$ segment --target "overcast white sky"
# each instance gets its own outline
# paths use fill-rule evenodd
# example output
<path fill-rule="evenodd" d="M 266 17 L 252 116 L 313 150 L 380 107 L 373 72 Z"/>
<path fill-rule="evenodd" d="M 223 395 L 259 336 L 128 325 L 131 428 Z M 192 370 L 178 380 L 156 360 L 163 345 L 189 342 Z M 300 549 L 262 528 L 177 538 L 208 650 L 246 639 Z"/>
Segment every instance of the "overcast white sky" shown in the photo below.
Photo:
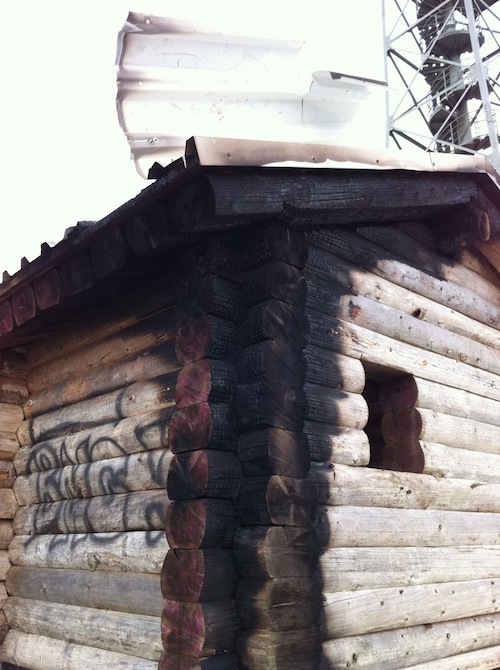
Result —
<path fill-rule="evenodd" d="M 373 15 L 380 12 L 381 0 L 311 0 L 300 5 L 279 0 L 254 0 L 247 5 L 248 16 L 241 15 L 243 5 L 225 0 L 88 0 L 84 3 L 66 0 L 20 0 L 2 5 L 2 38 L 0 42 L 0 59 L 3 85 L 1 110 L 2 134 L 1 152 L 2 172 L 0 271 L 17 272 L 22 256 L 32 260 L 38 256 L 42 242 L 56 243 L 62 239 L 65 229 L 82 220 L 98 220 L 137 194 L 148 182 L 139 177 L 129 156 L 128 144 L 118 124 L 115 105 L 116 85 L 115 57 L 117 36 L 130 10 L 166 16 L 193 17 L 214 16 L 214 12 L 238 14 L 245 21 L 269 27 L 273 22 L 289 21 L 296 26 L 307 26 L 307 32 L 322 41 L 330 39 L 335 56 L 330 67 L 338 70 L 351 61 L 356 71 L 366 62 L 365 76 L 379 76 L 383 43 L 379 25 L 373 23 Z M 339 12 L 349 11 L 344 20 L 339 20 Z M 376 61 L 378 72 L 372 71 Z"/>

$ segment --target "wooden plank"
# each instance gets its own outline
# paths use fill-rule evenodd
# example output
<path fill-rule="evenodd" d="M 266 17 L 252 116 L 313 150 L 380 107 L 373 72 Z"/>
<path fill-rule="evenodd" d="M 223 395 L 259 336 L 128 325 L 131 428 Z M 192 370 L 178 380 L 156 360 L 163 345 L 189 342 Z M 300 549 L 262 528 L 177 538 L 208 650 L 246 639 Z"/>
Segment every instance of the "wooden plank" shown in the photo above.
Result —
<path fill-rule="evenodd" d="M 332 507 L 320 506 L 315 524 L 321 547 L 382 547 L 430 547 L 496 545 L 500 545 L 500 515 L 494 513 L 404 509 L 374 507 L 370 508 L 358 507 Z"/>
<path fill-rule="evenodd" d="M 355 468 L 340 464 L 333 465 L 315 463 L 311 465 L 310 479 L 316 489 L 319 503 L 329 505 L 413 509 L 500 513 L 500 485 L 472 480 L 450 479 L 418 474 L 398 472 L 368 468 Z"/>
<path fill-rule="evenodd" d="M 327 462 L 358 466 L 367 466 L 370 460 L 370 444 L 365 430 L 308 421 L 304 421 L 304 435 L 310 450 L 312 461 Z"/>
<path fill-rule="evenodd" d="M 179 367 L 175 354 L 175 340 L 170 341 L 112 363 L 94 368 L 86 372 L 80 377 L 76 376 L 69 380 L 60 383 L 37 394 L 32 394 L 24 406 L 25 418 L 31 418 L 71 404 L 127 386 L 133 383 L 142 382 L 176 371 Z"/>
<path fill-rule="evenodd" d="M 92 398 L 78 402 L 74 404 L 22 422 L 17 433 L 19 441 L 24 447 L 39 441 L 73 433 L 103 424 L 157 409 L 174 405 L 175 385 L 177 377 L 177 371 L 148 381 L 135 383 L 123 388 Z"/>
<path fill-rule="evenodd" d="M 176 407 L 172 406 L 147 412 L 89 429 L 36 443 L 32 446 L 19 448 L 13 461 L 18 475 L 24 475 L 56 469 L 71 465 L 95 462 L 106 459 L 167 447 L 169 442 L 169 423 Z"/>
<path fill-rule="evenodd" d="M 234 499 L 242 480 L 242 472 L 240 463 L 236 454 L 213 450 L 198 450 L 174 455 L 171 461 L 166 482 L 168 495 L 171 500 L 186 500 L 198 498 L 213 498 Z"/>
<path fill-rule="evenodd" d="M 47 637 L 12 630 L 8 633 L 0 652 L 0 660 L 5 663 L 10 663 L 16 666 L 25 667 L 34 670 L 86 670 L 97 665 L 102 670 L 124 670 L 133 666 L 135 670 L 157 670 L 157 662 L 115 652 L 103 650 L 90 646 L 78 645 Z"/>
<path fill-rule="evenodd" d="M 13 566 L 9 572 L 6 582 L 8 594 L 21 598 L 28 598 L 50 603 L 58 603 L 76 606 L 110 610 L 157 617 L 161 616 L 163 604 L 160 587 L 160 576 L 156 574 L 60 569 L 25 567 Z"/>
<path fill-rule="evenodd" d="M 415 663 L 446 662 L 452 657 L 460 654 L 460 658 L 454 658 L 455 664 L 452 669 L 461 668 L 462 658 L 467 658 L 468 652 L 494 646 L 498 641 L 498 626 L 500 622 L 500 613 L 471 618 L 410 627 L 368 634 L 364 634 L 326 641 L 323 645 L 323 657 L 321 670 L 333 667 L 346 670 L 352 667 L 353 656 L 356 657 L 356 668 L 360 670 L 399 670 Z"/>
<path fill-rule="evenodd" d="M 102 460 L 96 462 L 69 466 L 59 469 L 17 477 L 13 489 L 19 505 L 28 505 L 75 498 L 89 498 L 108 495 L 165 488 L 165 484 L 172 460 L 172 453 L 167 449 L 157 449 L 150 451 Z"/>
<path fill-rule="evenodd" d="M 473 617 L 497 612 L 500 593 L 500 578 L 468 581 L 430 584 L 402 587 L 380 588 L 369 590 L 325 594 L 324 619 L 324 639 L 331 639 L 393 629 Z"/>
<path fill-rule="evenodd" d="M 206 547 L 231 548 L 236 531 L 240 524 L 238 515 L 231 501 L 227 500 L 205 498 L 201 499 L 184 501 L 173 501 L 167 509 L 165 527 L 169 546 L 174 549 L 194 549 Z"/>
<path fill-rule="evenodd" d="M 154 531 L 131 531 L 127 532 L 44 535 L 16 535 L 9 546 L 9 558 L 12 564 L 24 567 L 82 570 L 99 570 L 159 574 L 169 547 L 163 530 Z"/>
<path fill-rule="evenodd" d="M 161 574 L 161 588 L 163 596 L 166 600 L 176 600 L 186 602 L 205 602 L 227 600 L 233 598 L 238 575 L 234 558 L 231 549 L 206 548 L 202 549 L 176 549 L 168 551 L 165 559 Z"/>
<path fill-rule="evenodd" d="M 78 499 L 52 502 L 18 508 L 13 523 L 15 535 L 29 535 L 116 532 L 138 530 L 157 530 L 165 528 L 165 517 L 169 502 L 166 492 L 162 489 L 141 492 L 114 494 L 87 499 Z"/>
<path fill-rule="evenodd" d="M 339 547 L 325 551 L 319 555 L 319 564 L 324 592 L 333 592 L 363 590 L 380 588 L 461 581 L 476 579 L 498 578 L 500 574 L 500 546 L 480 546 L 424 547 L 359 547 L 353 548 Z"/>
<path fill-rule="evenodd" d="M 109 651 L 155 661 L 159 660 L 163 649 L 161 640 L 160 617 L 126 613 L 58 603 L 53 603 L 24 598 L 12 597 L 5 604 L 4 609 L 9 626 L 17 631 L 82 645 L 86 645 Z"/>

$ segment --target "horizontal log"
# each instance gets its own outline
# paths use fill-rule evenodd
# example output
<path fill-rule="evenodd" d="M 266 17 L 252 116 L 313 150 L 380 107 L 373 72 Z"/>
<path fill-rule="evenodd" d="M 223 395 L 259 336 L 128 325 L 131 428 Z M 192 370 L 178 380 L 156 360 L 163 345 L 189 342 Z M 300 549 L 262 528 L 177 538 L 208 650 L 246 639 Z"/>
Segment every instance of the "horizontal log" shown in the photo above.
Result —
<path fill-rule="evenodd" d="M 233 405 L 238 418 L 239 429 L 244 432 L 264 428 L 268 426 L 293 431 L 300 431 L 302 427 L 304 399 L 301 389 L 276 382 L 255 382 L 248 384 L 240 384 L 236 390 Z"/>
<path fill-rule="evenodd" d="M 236 451 L 238 434 L 236 417 L 232 405 L 203 402 L 188 407 L 182 408 L 173 414 L 169 428 L 169 445 L 172 452 L 176 454 L 184 452 L 210 448 L 227 451 Z"/>
<path fill-rule="evenodd" d="M 204 602 L 228 600 L 233 597 L 238 576 L 235 562 L 231 549 L 171 549 L 166 555 L 161 574 L 161 586 L 163 597 L 167 600 L 176 600 L 186 602 Z"/>
<path fill-rule="evenodd" d="M 179 286 L 176 295 L 176 305 L 181 322 L 194 318 L 198 318 L 208 315 L 235 322 L 240 319 L 244 311 L 244 298 L 239 284 L 215 274 L 209 274 Z"/>
<path fill-rule="evenodd" d="M 164 651 L 197 657 L 210 656 L 235 651 L 237 638 L 240 624 L 232 601 L 223 601 L 207 603 L 198 603 L 167 600 L 163 609 L 161 626 Z"/>
<path fill-rule="evenodd" d="M 315 488 L 308 482 L 302 479 L 290 478 L 277 475 L 266 477 L 243 478 L 235 503 L 235 505 L 243 525 L 285 525 L 310 527 L 315 514 L 316 502 Z"/>
<path fill-rule="evenodd" d="M 36 442 L 76 432 L 164 407 L 168 407 L 174 405 L 175 385 L 177 378 L 177 371 L 145 382 L 139 382 L 118 390 L 76 403 L 67 407 L 24 421 L 17 432 L 18 439 L 23 446 L 31 445 Z"/>
<path fill-rule="evenodd" d="M 454 256 L 455 262 L 460 264 L 479 275 L 484 279 L 494 285 L 499 286 L 500 282 L 499 274 L 495 267 L 486 258 L 479 250 L 473 247 L 466 247 L 459 250 Z"/>
<path fill-rule="evenodd" d="M 26 383 L 23 379 L 16 379 L 0 374 L 0 402 L 17 405 L 21 405 L 27 399 L 29 392 Z"/>
<path fill-rule="evenodd" d="M 311 577 L 316 567 L 318 552 L 317 540 L 313 531 L 309 529 L 287 526 L 257 526 L 238 529 L 234 541 L 233 550 L 241 577 L 247 577 L 261 580 L 288 577 Z"/>
<path fill-rule="evenodd" d="M 231 548 L 234 536 L 239 525 L 239 518 L 232 502 L 228 500 L 212 499 L 198 499 L 186 501 L 173 501 L 167 509 L 165 525 L 168 544 L 173 549 L 194 549 L 207 547 L 222 548 Z"/>
<path fill-rule="evenodd" d="M 12 522 L 9 520 L 0 520 L 0 550 L 7 549 L 14 535 L 13 526 Z"/>
<path fill-rule="evenodd" d="M 307 322 L 301 309 L 287 303 L 274 299 L 269 299 L 251 307 L 247 311 L 243 319 L 239 324 L 239 330 L 242 346 L 247 347 L 268 339 L 286 342 L 299 347 L 307 345 Z"/>
<path fill-rule="evenodd" d="M 316 463 L 312 463 L 309 478 L 316 488 L 319 503 L 325 505 L 439 510 L 500 513 L 500 485 L 471 480 L 441 478 L 432 476 L 367 468 L 355 468 L 340 464 L 331 465 Z"/>
<path fill-rule="evenodd" d="M 390 272 L 383 276 L 373 271 L 369 263 L 360 268 L 361 259 L 357 258 L 354 262 L 341 258 L 340 254 L 330 252 L 310 244 L 308 262 L 305 272 L 308 285 L 312 285 L 314 289 L 311 297 L 315 297 L 315 308 L 323 312 L 326 306 L 332 314 L 338 309 L 338 295 L 360 295 L 391 308 L 405 312 L 406 314 L 444 328 L 449 331 L 468 338 L 474 333 L 474 340 L 490 347 L 497 348 L 500 343 L 500 337 L 497 329 L 484 324 L 437 301 L 437 296 L 427 297 L 416 291 L 412 281 L 407 286 L 404 271 L 405 265 L 393 267 L 397 279 L 393 280 Z M 352 258 L 346 250 L 345 258 Z"/>
<path fill-rule="evenodd" d="M 168 550 L 168 543 L 163 530 L 155 531 L 132 531 L 128 532 L 44 535 L 18 535 L 13 538 L 9 546 L 9 558 L 12 564 L 25 567 L 82 570 L 99 570 L 159 574 Z"/>
<path fill-rule="evenodd" d="M 500 622 L 500 614 L 490 614 L 471 618 L 410 627 L 368 634 L 364 634 L 326 641 L 323 645 L 323 657 L 321 670 L 333 667 L 346 670 L 352 666 L 353 655 L 356 657 L 356 668 L 360 670 L 399 670 L 411 664 L 438 661 L 448 662 L 449 658 L 460 654 L 452 668 L 462 667 L 462 658 L 467 658 L 468 652 L 494 646 L 498 641 L 498 626 Z"/>
<path fill-rule="evenodd" d="M 292 343 L 269 339 L 247 347 L 243 349 L 236 362 L 236 366 L 240 381 L 244 383 L 263 381 L 279 382 L 292 386 L 300 386 L 304 380 L 304 364 L 301 350 Z"/>
<path fill-rule="evenodd" d="M 32 394 L 24 406 L 25 419 L 31 418 L 80 401 L 119 389 L 134 383 L 147 381 L 165 374 L 175 372 L 179 367 L 175 354 L 175 342 L 173 339 L 165 343 L 127 357 L 109 364 L 93 368 L 79 377 L 77 376 L 49 388 L 37 394 Z"/>
<path fill-rule="evenodd" d="M 0 651 L 0 660 L 4 663 L 9 663 L 16 666 L 29 668 L 33 670 L 86 670 L 97 665 L 102 670 L 112 670 L 123 669 L 133 666 L 135 670 L 157 670 L 157 662 L 94 647 L 74 644 L 48 637 L 10 630 Z"/>
<path fill-rule="evenodd" d="M 33 599 L 45 602 L 66 604 L 76 606 L 110 610 L 157 617 L 161 615 L 163 604 L 160 587 L 160 576 L 156 574 L 118 572 L 24 567 L 14 566 L 10 570 L 5 583 L 10 596 Z"/>
<path fill-rule="evenodd" d="M 124 322 L 129 326 L 122 329 L 114 323 L 108 323 L 103 330 L 99 330 L 100 318 L 90 319 L 91 323 L 95 325 L 95 333 L 89 333 L 89 324 L 82 324 L 80 319 L 77 322 L 83 332 L 80 336 L 72 326 L 64 329 L 63 333 L 75 340 L 68 346 L 58 338 L 54 338 L 54 345 L 47 343 L 48 348 L 58 356 L 47 361 L 41 351 L 37 358 L 34 357 L 27 381 L 30 394 L 37 394 L 47 389 L 72 379 L 76 376 L 81 377 L 93 369 L 112 364 L 155 347 L 160 344 L 173 340 L 178 327 L 176 311 L 172 309 L 161 309 L 148 318 L 137 321 L 143 309 L 143 304 L 133 311 L 134 316 L 127 315 Z M 128 308 L 130 313 L 130 306 L 134 304 L 131 298 Z M 107 315 L 103 320 L 108 321 Z M 112 307 L 109 314 L 113 313 Z M 79 348 L 75 343 L 80 343 Z"/>
<path fill-rule="evenodd" d="M 0 459 L 10 461 L 12 461 L 16 455 L 18 451 L 20 446 L 15 431 L 10 432 L 6 431 L 0 431 Z"/>
<path fill-rule="evenodd" d="M 479 322 L 497 329 L 500 325 L 500 311 L 499 306 L 479 296 L 469 288 L 464 288 L 454 283 L 409 265 L 396 254 L 387 251 L 353 233 L 330 229 L 312 232 L 308 237 L 309 242 L 334 253 L 368 270 L 381 277 L 459 312 Z"/>
<path fill-rule="evenodd" d="M 29 474 L 85 463 L 89 463 L 169 446 L 169 424 L 176 407 L 172 406 L 147 412 L 65 436 L 39 442 L 30 447 L 21 447 L 16 454 L 14 464 L 18 475 Z"/>
<path fill-rule="evenodd" d="M 242 287 L 247 306 L 272 298 L 302 308 L 305 303 L 307 287 L 301 270 L 287 263 L 273 259 L 252 268 L 246 273 Z"/>
<path fill-rule="evenodd" d="M 174 455 L 169 470 L 167 480 L 167 489 L 168 497 L 172 500 L 187 500 L 195 498 L 214 498 L 233 499 L 237 493 L 242 479 L 242 472 L 240 462 L 235 454 L 221 451 L 209 450 L 198 450 L 191 452 L 186 452 Z"/>
<path fill-rule="evenodd" d="M 11 404 L 10 403 L 0 402 L 0 424 L 3 432 L 16 432 L 21 424 L 24 417 L 22 408 L 20 406 Z"/>
<path fill-rule="evenodd" d="M 243 474 L 248 477 L 275 474 L 291 477 L 304 477 L 308 471 L 310 463 L 310 452 L 303 436 L 296 432 L 284 430 L 279 428 L 265 428 L 260 430 L 243 433 L 240 437 L 238 447 L 238 456 L 242 469 Z"/>
<path fill-rule="evenodd" d="M 200 318 L 190 320 L 178 329 L 176 336 L 176 356 L 180 363 L 184 365 L 203 358 L 222 360 L 233 360 L 241 349 L 239 333 L 234 323 L 211 315 Z"/>
<path fill-rule="evenodd" d="M 31 506 L 24 506 L 18 509 L 13 522 L 15 535 L 29 535 L 116 532 L 139 530 L 157 530 L 165 528 L 165 517 L 169 502 L 165 489 L 142 492 L 115 494 L 87 499 L 80 499 L 42 503 Z"/>
<path fill-rule="evenodd" d="M 360 393 L 350 393 L 314 384 L 306 383 L 304 389 L 306 401 L 305 418 L 312 421 L 359 429 L 364 428 L 368 421 L 369 416 L 367 402 Z"/>
<path fill-rule="evenodd" d="M 329 461 L 333 463 L 339 463 L 347 465 L 363 466 L 368 465 L 370 458 L 370 444 L 365 430 L 308 421 L 304 421 L 304 435 L 310 450 L 312 461 L 321 462 Z"/>
<path fill-rule="evenodd" d="M 500 657 L 500 645 L 496 645 L 485 649 L 476 650 L 436 661 L 409 666 L 407 670 L 497 670 L 498 664 L 498 660 Z"/>
<path fill-rule="evenodd" d="M 5 350 L 1 352 L 0 359 L 0 374 L 7 377 L 18 380 L 25 380 L 29 369 L 25 353 L 20 353 L 19 351 L 9 350 Z"/>
<path fill-rule="evenodd" d="M 8 572 L 11 566 L 8 553 L 6 550 L 0 550 L 0 581 L 5 581 Z"/>
<path fill-rule="evenodd" d="M 238 670 L 238 663 L 235 655 L 222 654 L 201 659 L 195 657 L 169 652 L 163 652 L 158 665 L 158 670 Z"/>
<path fill-rule="evenodd" d="M 297 268 L 303 267 L 307 257 L 307 247 L 305 238 L 303 233 L 292 229 L 275 221 L 262 224 L 243 233 L 243 251 L 245 263 L 249 268 L 254 267 L 271 260 L 281 261 Z"/>
<path fill-rule="evenodd" d="M 380 588 L 461 581 L 480 579 L 497 578 L 499 574 L 500 556 L 500 546 L 406 547 L 385 547 L 362 547 L 350 548 L 340 547 L 325 550 L 319 557 L 319 566 L 324 592 L 331 592 L 363 590 Z"/>
<path fill-rule="evenodd" d="M 311 383 L 329 387 L 336 389 L 354 393 L 362 393 L 365 385 L 365 372 L 361 363 L 358 359 L 328 352 L 321 348 L 310 345 L 304 348 L 303 353 L 305 365 L 305 380 Z"/>
<path fill-rule="evenodd" d="M 239 581 L 235 597 L 235 603 L 243 629 L 256 629 L 276 631 L 280 631 L 312 627 L 319 625 L 319 619 L 322 606 L 322 600 L 318 581 L 307 575 L 306 577 L 295 577 L 275 578 L 268 580 L 261 580 L 249 578 L 243 578 Z"/>
<path fill-rule="evenodd" d="M 357 635 L 453 620 L 459 618 L 463 619 L 497 612 L 500 593 L 500 580 L 488 579 L 437 584 L 438 583 L 403 587 L 379 588 L 370 590 L 325 594 L 324 613 L 324 638 L 329 639 Z"/>
<path fill-rule="evenodd" d="M 320 506 L 315 524 L 321 547 L 416 547 L 434 547 L 499 545 L 500 516 L 495 513 L 424 510 L 351 507 L 326 507 Z"/>
<path fill-rule="evenodd" d="M 10 597 L 6 603 L 4 609 L 10 628 L 23 632 L 77 644 L 86 645 L 113 652 L 158 661 L 162 652 L 160 621 L 158 617 L 103 610 L 66 604 L 45 602 L 26 598 Z"/>
<path fill-rule="evenodd" d="M 275 670 L 317 670 L 321 654 L 321 643 L 318 626 L 308 629 L 281 631 L 250 630 L 242 632 L 239 639 L 239 657 L 246 668 L 250 670 L 257 670 L 268 668 Z"/>
<path fill-rule="evenodd" d="M 206 359 L 202 359 L 186 365 L 180 371 L 175 390 L 175 398 L 177 407 L 181 408 L 202 402 L 231 403 L 238 378 L 234 365 L 229 362 Z"/>
<path fill-rule="evenodd" d="M 437 477 L 447 477 L 468 479 L 472 478 L 481 482 L 486 482 L 500 484 L 500 454 L 481 453 L 467 449 L 450 447 L 441 444 L 419 441 L 424 460 L 424 472 Z"/>
<path fill-rule="evenodd" d="M 379 366 L 424 378 L 437 383 L 454 387 L 491 399 L 500 400 L 500 376 L 473 367 L 433 352 L 427 351 L 387 336 L 335 318 L 308 312 L 307 316 L 309 321 L 311 342 L 323 348 L 361 359 L 365 365 Z"/>
<path fill-rule="evenodd" d="M 14 481 L 16 477 L 16 473 L 13 462 L 10 460 L 4 460 L 0 459 L 0 488 L 11 488 Z"/>
<path fill-rule="evenodd" d="M 0 489 L 0 519 L 13 519 L 16 512 L 18 508 L 18 504 L 14 492 L 10 489 Z"/>

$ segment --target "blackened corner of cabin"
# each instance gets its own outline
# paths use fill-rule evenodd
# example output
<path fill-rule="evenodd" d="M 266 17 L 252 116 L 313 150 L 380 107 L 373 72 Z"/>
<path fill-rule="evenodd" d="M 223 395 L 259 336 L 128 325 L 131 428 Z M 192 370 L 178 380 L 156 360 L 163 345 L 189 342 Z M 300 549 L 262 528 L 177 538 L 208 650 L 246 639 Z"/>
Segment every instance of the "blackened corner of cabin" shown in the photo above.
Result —
<path fill-rule="evenodd" d="M 173 192 L 169 200 L 169 210 L 172 222 L 175 230 L 180 233 L 187 233 L 206 226 L 213 219 L 215 212 L 215 198 L 213 190 L 208 177 L 200 175 L 185 183 Z"/>

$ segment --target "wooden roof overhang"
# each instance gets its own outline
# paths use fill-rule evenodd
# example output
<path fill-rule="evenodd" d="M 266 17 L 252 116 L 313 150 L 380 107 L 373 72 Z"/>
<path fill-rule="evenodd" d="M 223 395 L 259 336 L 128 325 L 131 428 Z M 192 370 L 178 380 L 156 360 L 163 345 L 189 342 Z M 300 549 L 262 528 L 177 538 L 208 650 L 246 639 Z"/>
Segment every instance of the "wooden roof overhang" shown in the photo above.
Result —
<path fill-rule="evenodd" d="M 393 154 L 336 147 L 193 138 L 187 143 L 185 156 L 166 167 L 154 166 L 150 175 L 156 180 L 134 198 L 97 223 L 78 223 L 56 246 L 42 245 L 40 256 L 31 262 L 23 261 L 20 271 L 11 276 L 5 273 L 0 289 L 0 350 L 18 348 L 55 328 L 76 314 L 90 311 L 100 304 L 126 292 L 140 281 L 150 281 L 168 259 L 190 244 L 209 235 L 233 230 L 267 220 L 280 220 L 292 227 L 351 227 L 418 220 L 431 223 L 442 251 L 450 255 L 464 246 L 474 247 L 500 273 L 500 180 L 486 161 L 473 157 L 424 155 L 425 161 L 404 160 Z"/>

